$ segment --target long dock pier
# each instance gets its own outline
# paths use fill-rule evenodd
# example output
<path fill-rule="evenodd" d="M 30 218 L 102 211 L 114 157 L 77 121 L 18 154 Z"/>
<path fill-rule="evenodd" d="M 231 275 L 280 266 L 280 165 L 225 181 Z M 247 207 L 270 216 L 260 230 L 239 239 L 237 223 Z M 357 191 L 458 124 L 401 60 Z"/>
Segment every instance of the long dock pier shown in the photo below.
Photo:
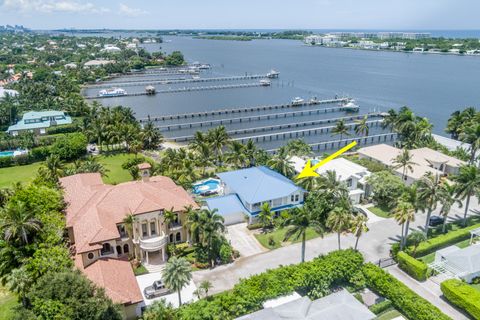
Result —
<path fill-rule="evenodd" d="M 360 115 L 356 116 L 351 116 L 316 120 L 285 124 L 281 124 L 268 126 L 249 128 L 229 130 L 226 132 L 230 135 L 247 134 L 249 133 L 264 132 L 294 128 L 305 127 L 311 125 L 317 125 L 327 123 L 334 123 L 339 120 L 344 120 L 348 121 L 361 119 L 366 115 Z M 303 132 L 304 137 L 306 132 L 314 132 L 314 134 L 321 133 L 328 133 L 335 126 L 329 126 L 327 127 L 319 127 L 299 130 L 295 130 L 255 136 L 236 138 L 232 140 L 239 140 L 237 141 L 245 142 L 252 138 L 263 137 L 270 137 L 269 141 L 276 140 L 281 136 L 281 139 L 292 138 L 292 133 L 298 132 L 295 137 L 298 137 L 298 133 Z M 166 140 L 177 142 L 184 142 L 194 140 L 194 135 L 187 135 L 176 137 L 166 138 Z M 367 123 L 377 125 L 383 121 L 383 119 L 372 120 Z M 366 114 L 371 117 L 381 115 L 378 113 Z M 352 128 L 356 125 L 355 123 L 346 124 L 346 126 Z M 259 140 L 255 141 L 259 143 Z"/>
<path fill-rule="evenodd" d="M 207 82 L 226 81 L 245 80 L 264 79 L 268 78 L 267 74 L 259 74 L 255 75 L 236 76 L 226 77 L 218 77 L 190 79 L 170 79 L 148 80 L 136 80 L 121 82 L 117 82 L 105 84 L 95 84 L 87 86 L 88 89 L 95 88 L 111 88 L 112 86 L 121 87 L 135 86 L 146 85 L 144 86 L 157 84 L 164 85 L 170 84 L 189 83 L 198 83 Z"/>
<path fill-rule="evenodd" d="M 331 150 L 335 150 L 343 147 L 356 140 L 358 146 L 367 145 L 377 143 L 384 143 L 395 142 L 398 136 L 398 133 L 384 133 L 386 134 L 369 135 L 369 136 L 350 138 L 339 140 L 333 140 L 316 143 L 309 144 L 314 152 L 318 152 Z M 276 148 L 274 149 L 270 149 L 265 151 L 273 154 L 280 149 Z"/>
<path fill-rule="evenodd" d="M 178 93 L 182 92 L 201 91 L 211 90 L 224 89 L 244 88 L 257 87 L 265 87 L 265 85 L 260 83 L 248 83 L 244 84 L 238 84 L 224 85 L 212 86 L 196 87 L 192 87 L 174 88 L 170 89 L 156 90 L 156 93 Z M 140 92 L 138 93 L 132 93 L 123 95 L 115 96 L 95 96 L 85 97 L 85 99 L 101 99 L 112 98 L 127 97 L 136 96 L 151 95 L 144 92 Z"/>
<path fill-rule="evenodd" d="M 191 113 L 175 114 L 156 116 L 150 116 L 146 118 L 140 118 L 137 120 L 141 123 L 144 122 L 153 121 L 155 122 L 160 121 L 180 119 L 197 118 L 219 115 L 225 115 L 229 114 L 255 112 L 260 111 L 273 110 L 277 110 L 291 108 L 299 108 L 314 105 L 318 105 L 340 103 L 348 103 L 350 100 L 350 98 L 339 98 L 335 99 L 317 100 L 293 106 L 291 103 L 285 104 L 266 105 L 246 107 L 212 110 L 200 112 Z"/>
<path fill-rule="evenodd" d="M 264 120 L 276 119 L 283 118 L 300 116 L 311 115 L 317 115 L 326 113 L 331 112 L 341 111 L 345 111 L 347 109 L 343 106 L 337 106 L 339 107 L 323 108 L 321 109 L 293 111 L 285 112 L 264 114 L 252 116 L 237 117 L 231 118 L 227 118 L 208 120 L 193 122 L 184 123 L 172 124 L 157 126 L 161 131 L 172 131 L 192 128 L 197 127 L 217 126 L 226 124 L 241 123 Z"/>

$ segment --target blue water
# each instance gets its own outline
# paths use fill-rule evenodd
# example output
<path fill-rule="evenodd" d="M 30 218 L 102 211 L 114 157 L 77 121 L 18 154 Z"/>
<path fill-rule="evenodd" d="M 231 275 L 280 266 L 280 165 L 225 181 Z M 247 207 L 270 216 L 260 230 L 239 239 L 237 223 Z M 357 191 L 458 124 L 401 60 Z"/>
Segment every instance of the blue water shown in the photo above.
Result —
<path fill-rule="evenodd" d="M 0 153 L 0 157 L 12 157 L 14 154 L 14 152 L 12 151 L 1 151 Z"/>
<path fill-rule="evenodd" d="M 201 194 L 207 192 L 219 191 L 220 183 L 218 180 L 210 179 L 209 179 L 200 184 L 194 186 L 193 188 L 193 192 L 196 194 Z"/>

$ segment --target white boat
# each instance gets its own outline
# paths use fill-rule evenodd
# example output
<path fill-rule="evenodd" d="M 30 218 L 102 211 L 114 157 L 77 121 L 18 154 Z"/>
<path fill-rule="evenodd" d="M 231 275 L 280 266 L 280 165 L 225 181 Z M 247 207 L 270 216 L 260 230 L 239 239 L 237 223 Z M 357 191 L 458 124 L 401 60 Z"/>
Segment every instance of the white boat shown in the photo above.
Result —
<path fill-rule="evenodd" d="M 275 70 L 272 69 L 267 75 L 268 78 L 278 78 L 278 77 L 280 73 Z"/>
<path fill-rule="evenodd" d="M 317 97 L 312 97 L 309 101 L 310 104 L 317 104 L 319 100 L 318 101 Z"/>
<path fill-rule="evenodd" d="M 350 111 L 358 111 L 359 109 L 359 107 L 356 103 L 355 105 L 355 100 L 350 100 L 349 102 L 343 105 L 343 108 L 344 106 L 345 110 Z"/>
<path fill-rule="evenodd" d="M 102 97 L 110 97 L 123 96 L 127 94 L 127 93 L 124 89 L 118 88 L 109 88 L 111 89 L 106 89 L 99 91 L 99 96 Z"/>
<path fill-rule="evenodd" d="M 200 76 L 196 75 L 194 75 L 193 74 L 192 79 L 196 80 L 200 79 Z"/>
<path fill-rule="evenodd" d="M 294 106 L 298 106 L 304 104 L 304 99 L 303 99 L 300 97 L 295 97 L 295 98 L 291 100 L 291 104 Z"/>
<path fill-rule="evenodd" d="M 203 70 L 208 69 L 212 68 L 211 67 L 210 64 L 203 64 L 197 67 L 200 69 L 205 69 Z"/>
<path fill-rule="evenodd" d="M 260 84 L 263 86 L 269 86 L 271 85 L 271 81 L 265 79 L 261 79 L 263 80 L 260 80 Z"/>

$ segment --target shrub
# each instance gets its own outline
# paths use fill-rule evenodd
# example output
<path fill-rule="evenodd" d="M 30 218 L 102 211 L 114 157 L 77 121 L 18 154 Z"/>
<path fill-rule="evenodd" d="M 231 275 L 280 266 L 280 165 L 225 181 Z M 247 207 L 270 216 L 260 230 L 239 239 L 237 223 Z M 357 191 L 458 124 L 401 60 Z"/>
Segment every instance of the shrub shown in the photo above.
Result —
<path fill-rule="evenodd" d="M 400 268 L 415 279 L 421 281 L 425 281 L 427 278 L 428 266 L 424 262 L 420 261 L 401 251 L 397 256 L 397 260 Z"/>
<path fill-rule="evenodd" d="M 247 229 L 250 230 L 254 230 L 262 228 L 262 224 L 260 223 L 255 223 L 247 225 Z"/>
<path fill-rule="evenodd" d="M 367 178 L 367 182 L 371 185 L 373 196 L 374 201 L 382 207 L 391 208 L 395 206 L 403 191 L 405 187 L 401 179 L 397 176 L 387 171 L 382 171 L 374 173 Z"/>
<path fill-rule="evenodd" d="M 13 166 L 14 162 L 13 161 L 13 157 L 11 156 L 6 156 L 4 157 L 0 157 L 0 168 L 3 168 Z"/>
<path fill-rule="evenodd" d="M 377 315 L 378 315 L 384 312 L 392 307 L 392 303 L 389 299 L 382 301 L 373 305 L 369 307 L 370 311 Z"/>
<path fill-rule="evenodd" d="M 451 279 L 445 281 L 441 283 L 441 290 L 445 297 L 452 303 L 456 306 L 467 312 L 475 319 L 480 319 L 480 291 L 461 281 L 457 279 Z"/>
<path fill-rule="evenodd" d="M 47 134 L 53 135 L 54 134 L 60 134 L 71 133 L 76 132 L 80 130 L 79 126 L 76 124 L 69 124 L 67 125 L 56 126 L 48 128 L 47 129 Z"/>
<path fill-rule="evenodd" d="M 32 162 L 41 161 L 43 161 L 51 154 L 50 147 L 46 146 L 42 146 L 31 149 L 29 152 L 29 154 L 32 160 Z"/>
<path fill-rule="evenodd" d="M 82 133 L 73 133 L 71 134 L 66 134 L 62 137 L 58 138 L 51 148 L 51 153 L 59 156 L 63 160 L 73 160 L 77 159 L 86 154 L 86 149 L 88 142 L 86 136 Z"/>
<path fill-rule="evenodd" d="M 219 254 L 222 264 L 226 264 L 231 262 L 232 260 L 232 254 L 233 254 L 231 246 L 228 244 L 222 244 L 220 248 Z"/>
<path fill-rule="evenodd" d="M 393 305 L 409 319 L 422 320 L 446 320 L 450 318 L 444 314 L 436 307 L 426 300 L 421 297 L 401 282 L 380 268 L 370 263 L 363 266 L 363 270 L 367 282 L 367 286 L 378 293 L 391 301 Z"/>

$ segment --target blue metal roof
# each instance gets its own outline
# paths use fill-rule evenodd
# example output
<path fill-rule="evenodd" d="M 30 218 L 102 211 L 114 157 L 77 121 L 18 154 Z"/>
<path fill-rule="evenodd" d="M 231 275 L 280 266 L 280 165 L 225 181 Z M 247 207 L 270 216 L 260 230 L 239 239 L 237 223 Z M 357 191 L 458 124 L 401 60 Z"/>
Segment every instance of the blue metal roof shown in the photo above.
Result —
<path fill-rule="evenodd" d="M 263 202 L 287 196 L 302 189 L 296 185 L 289 179 L 273 170 L 264 166 L 255 167 L 233 171 L 220 173 L 217 174 L 224 183 L 245 202 L 252 204 Z"/>
<path fill-rule="evenodd" d="M 246 215 L 250 215 L 247 209 L 243 205 L 235 194 L 229 194 L 231 195 L 222 196 L 211 198 L 205 199 L 206 204 L 210 210 L 217 209 L 219 214 L 225 217 L 229 215 L 238 214 L 236 213 L 242 212 Z"/>

